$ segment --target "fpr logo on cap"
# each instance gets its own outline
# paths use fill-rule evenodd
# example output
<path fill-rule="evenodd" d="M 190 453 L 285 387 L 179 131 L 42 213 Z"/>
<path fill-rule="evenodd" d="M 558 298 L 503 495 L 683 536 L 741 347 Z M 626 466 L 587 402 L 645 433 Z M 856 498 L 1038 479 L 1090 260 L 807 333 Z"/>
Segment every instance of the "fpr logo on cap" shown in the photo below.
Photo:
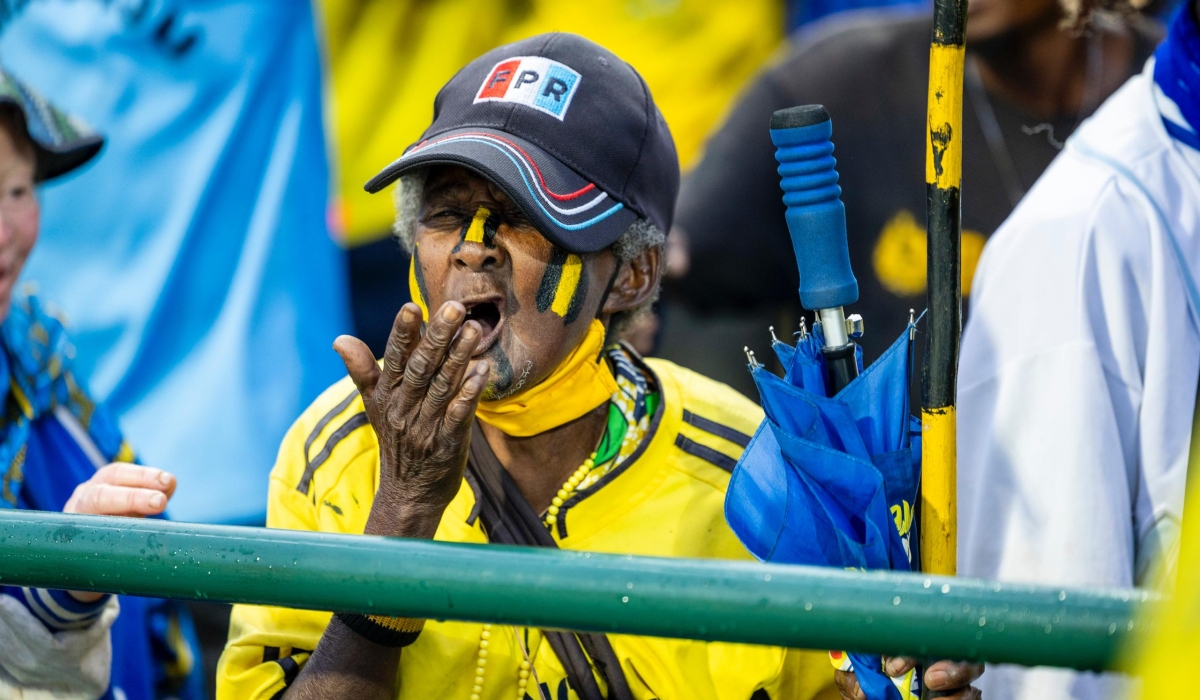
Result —
<path fill-rule="evenodd" d="M 516 57 L 497 63 L 481 86 L 474 100 L 475 104 L 488 101 L 514 102 L 528 106 L 563 120 L 581 78 L 580 74 L 562 63 L 542 57 Z"/>

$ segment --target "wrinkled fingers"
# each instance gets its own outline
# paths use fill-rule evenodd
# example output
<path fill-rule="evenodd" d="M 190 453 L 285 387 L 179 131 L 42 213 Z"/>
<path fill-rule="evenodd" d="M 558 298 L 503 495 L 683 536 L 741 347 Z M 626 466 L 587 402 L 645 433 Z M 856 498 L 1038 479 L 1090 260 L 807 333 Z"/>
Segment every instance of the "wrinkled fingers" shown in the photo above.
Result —
<path fill-rule="evenodd" d="M 467 321 L 452 342 L 447 356 L 431 382 L 420 411 L 421 419 L 436 425 L 441 419 L 449 402 L 461 387 L 463 382 L 463 376 L 476 347 L 482 336 L 479 324 L 474 321 Z"/>
<path fill-rule="evenodd" d="M 469 374 L 447 409 L 443 425 L 443 429 L 447 435 L 461 439 L 465 437 L 489 376 L 490 364 L 487 360 L 480 360 L 471 370 Z"/>
<path fill-rule="evenodd" d="M 408 360 L 412 355 L 420 339 L 421 313 L 420 308 L 415 304 L 410 302 L 401 307 L 395 318 L 385 350 L 381 374 L 382 384 L 385 391 L 390 391 L 401 382 L 404 377 Z"/>
<path fill-rule="evenodd" d="M 852 672 L 839 671 L 835 671 L 835 683 L 843 700 L 867 700 L 858 683 L 856 675 Z"/>
<path fill-rule="evenodd" d="M 946 691 L 964 689 L 980 677 L 984 670 L 984 665 L 964 662 L 956 662 L 943 660 L 930 665 L 925 671 L 925 683 L 931 690 Z M 964 697 L 971 697 L 967 693 Z"/>
<path fill-rule="evenodd" d="M 459 302 L 452 301 L 444 303 L 436 314 L 432 315 L 425 332 L 408 359 L 404 372 L 404 378 L 400 386 L 401 406 L 406 411 L 415 409 L 421 405 L 426 392 L 438 369 L 446 358 L 451 343 L 466 316 L 466 308 Z"/>

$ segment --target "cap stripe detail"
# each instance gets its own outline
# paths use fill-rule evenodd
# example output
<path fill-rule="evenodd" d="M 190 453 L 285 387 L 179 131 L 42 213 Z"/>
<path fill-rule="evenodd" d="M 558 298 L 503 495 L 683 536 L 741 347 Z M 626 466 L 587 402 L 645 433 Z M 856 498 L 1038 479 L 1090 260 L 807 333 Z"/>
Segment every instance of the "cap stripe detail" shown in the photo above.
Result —
<path fill-rule="evenodd" d="M 573 199 L 597 188 L 593 182 L 574 192 L 566 194 L 559 194 L 552 191 L 545 182 L 544 177 L 533 158 L 522 148 L 518 144 L 491 133 L 483 132 L 464 132 L 430 142 L 423 142 L 414 148 L 414 152 L 441 142 L 459 137 L 470 136 L 495 139 L 506 144 L 519 152 L 523 159 L 527 161 L 537 176 L 541 187 L 549 196 L 560 201 Z"/>
<path fill-rule="evenodd" d="M 581 223 L 575 224 L 564 223 L 554 216 L 542 203 L 538 197 L 545 198 L 545 194 L 530 181 L 526 174 L 526 169 L 531 165 L 515 157 L 509 151 L 511 147 L 493 141 L 502 141 L 490 135 L 477 137 L 464 135 L 457 135 L 423 145 L 420 150 L 432 148 L 458 140 L 477 142 L 495 148 L 515 165 L 526 187 L 543 213 L 555 224 L 565 230 L 578 230 L 586 228 L 605 219 L 624 208 L 624 203 L 619 203 L 598 215 Z M 564 210 L 547 201 L 551 207 L 563 214 L 569 215 L 590 209 L 609 196 L 602 192 L 599 196 L 583 206 L 568 210 Z M 406 154 L 402 158 L 417 153 L 415 149 Z"/>
<path fill-rule="evenodd" d="M 478 142 L 482 139 L 499 141 L 501 145 L 487 144 L 497 148 L 511 151 L 515 149 L 521 156 L 520 160 L 536 174 L 541 178 L 541 173 L 532 159 L 518 146 L 504 139 L 485 133 L 466 133 L 458 134 L 423 145 L 420 149 L 430 148 L 460 140 Z M 601 192 L 598 196 L 585 204 L 575 208 L 567 209 L 558 206 L 543 196 L 547 204 L 557 212 L 564 215 L 573 215 L 590 209 L 609 196 L 605 193 Z M 549 191 L 545 186 L 544 181 L 540 181 L 538 191 L 553 196 L 561 201 L 565 199 L 576 197 L 596 187 L 590 183 L 587 187 L 569 195 L 558 195 Z"/>

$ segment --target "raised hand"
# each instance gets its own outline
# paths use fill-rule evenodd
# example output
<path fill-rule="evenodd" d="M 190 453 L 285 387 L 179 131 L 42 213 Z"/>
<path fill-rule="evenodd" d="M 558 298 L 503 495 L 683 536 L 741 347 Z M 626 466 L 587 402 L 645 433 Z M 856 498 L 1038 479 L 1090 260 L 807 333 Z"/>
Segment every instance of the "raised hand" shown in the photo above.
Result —
<path fill-rule="evenodd" d="M 422 336 L 420 308 L 407 303 L 397 315 L 380 367 L 364 342 L 349 336 L 340 336 L 334 344 L 363 400 L 367 416 L 378 438 L 380 458 L 380 484 L 366 530 L 368 534 L 431 538 L 446 507 L 458 492 L 466 462 L 474 413 L 488 377 L 488 361 L 480 360 L 468 371 L 472 354 L 482 335 L 477 322 L 467 320 L 463 304 L 447 301 L 431 318 Z"/>
<path fill-rule="evenodd" d="M 925 687 L 934 692 L 936 697 L 954 700 L 980 700 L 981 692 L 971 684 L 981 676 L 985 665 L 962 662 L 955 662 L 942 660 L 932 664 L 925 670 Z M 862 691 L 853 672 L 835 671 L 835 681 L 843 700 L 866 700 L 866 696 Z M 915 659 L 907 657 L 885 658 L 884 671 L 889 677 L 898 678 L 903 676 L 916 665 Z"/>

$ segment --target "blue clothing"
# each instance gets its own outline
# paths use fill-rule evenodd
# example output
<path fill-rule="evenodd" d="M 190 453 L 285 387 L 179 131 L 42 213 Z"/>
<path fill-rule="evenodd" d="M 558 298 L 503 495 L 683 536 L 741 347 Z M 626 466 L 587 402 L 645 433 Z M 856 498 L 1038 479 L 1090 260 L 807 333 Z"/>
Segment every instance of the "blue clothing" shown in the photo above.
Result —
<path fill-rule="evenodd" d="M 265 520 L 268 474 L 286 429 L 306 405 L 346 371 L 330 346 L 337 334 L 350 330 L 343 255 L 325 226 L 329 174 L 323 119 L 321 63 L 310 3 L 260 0 L 41 0 L 29 3 L 7 21 L 0 43 L 5 68 L 107 136 L 106 148 L 92 165 L 43 186 L 43 234 L 23 274 L 66 311 L 79 352 L 78 373 L 117 416 L 145 462 L 171 469 L 180 483 L 169 510 L 172 519 L 251 524 Z"/>
<path fill-rule="evenodd" d="M 1200 73 L 1200 29 L 1188 3 L 1175 16 L 1170 25 L 1167 38 L 1155 52 L 1154 81 L 1163 94 L 1173 101 L 1187 124 L 1179 124 L 1163 115 L 1163 125 L 1172 137 L 1194 149 L 1200 150 Z"/>
<path fill-rule="evenodd" d="M 0 506 L 36 510 L 61 511 L 77 486 L 90 478 L 98 467 L 116 458 L 134 458 L 105 408 L 92 403 L 83 387 L 73 380 L 73 351 L 60 321 L 47 313 L 35 298 L 17 298 L 0 328 L 3 344 L 0 361 L 8 373 L 0 416 L 0 454 L 20 455 L 7 466 Z M 120 596 L 121 612 L 112 629 L 113 662 L 110 688 L 104 697 L 116 700 L 153 700 L 169 697 L 200 700 L 204 695 L 201 664 L 197 663 L 199 647 L 186 610 L 173 601 Z M 68 627 L 59 620 L 46 620 L 47 607 L 38 604 L 38 597 L 15 587 L 3 587 L 0 594 L 13 595 L 53 630 Z M 71 605 L 69 598 L 59 591 L 52 594 L 55 603 Z M 70 609 L 86 616 L 86 605 Z M 16 493 L 15 503 L 8 500 L 10 490 Z M 14 431 L 14 423 L 26 426 Z"/>

